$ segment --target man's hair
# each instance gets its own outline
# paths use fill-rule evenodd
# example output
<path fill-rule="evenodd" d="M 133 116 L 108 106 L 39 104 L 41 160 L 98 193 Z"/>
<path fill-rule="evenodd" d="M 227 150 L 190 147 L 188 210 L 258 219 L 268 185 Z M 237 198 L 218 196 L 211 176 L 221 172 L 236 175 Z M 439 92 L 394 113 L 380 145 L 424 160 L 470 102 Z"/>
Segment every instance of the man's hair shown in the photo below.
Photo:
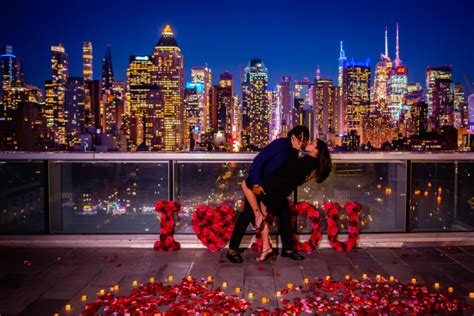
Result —
<path fill-rule="evenodd" d="M 290 138 L 293 134 L 299 141 L 309 140 L 309 128 L 303 125 L 298 125 L 296 126 L 288 132 L 288 138 Z"/>
<path fill-rule="evenodd" d="M 316 177 L 316 182 L 318 183 L 322 183 L 328 177 L 332 170 L 332 165 L 330 153 L 327 145 L 325 142 L 318 138 L 317 143 L 318 155 L 317 157 L 318 161 L 318 165 Z"/>

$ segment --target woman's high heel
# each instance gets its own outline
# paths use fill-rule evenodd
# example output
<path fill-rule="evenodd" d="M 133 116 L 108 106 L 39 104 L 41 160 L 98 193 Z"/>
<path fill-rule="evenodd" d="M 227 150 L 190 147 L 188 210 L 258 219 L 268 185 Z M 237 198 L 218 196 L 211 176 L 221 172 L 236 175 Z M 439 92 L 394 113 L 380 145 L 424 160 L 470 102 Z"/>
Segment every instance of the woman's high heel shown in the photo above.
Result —
<path fill-rule="evenodd" d="M 258 257 L 256 260 L 258 262 L 264 262 L 270 259 L 275 260 L 277 255 L 277 253 L 272 249 L 274 248 L 270 248 L 260 253 L 264 255 L 263 258 Z"/>
<path fill-rule="evenodd" d="M 267 221 L 267 216 L 264 215 L 262 211 L 258 207 L 257 212 L 259 212 L 262 216 L 262 220 L 260 224 L 260 225 L 257 226 L 255 222 L 253 225 L 253 229 L 258 232 L 261 232 L 263 229 Z"/>

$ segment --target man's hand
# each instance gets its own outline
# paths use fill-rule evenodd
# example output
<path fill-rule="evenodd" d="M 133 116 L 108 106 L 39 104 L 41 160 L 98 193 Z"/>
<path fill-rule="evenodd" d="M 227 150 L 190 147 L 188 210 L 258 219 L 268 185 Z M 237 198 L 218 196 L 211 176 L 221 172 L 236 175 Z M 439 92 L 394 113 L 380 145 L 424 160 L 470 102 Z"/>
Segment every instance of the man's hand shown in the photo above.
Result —
<path fill-rule="evenodd" d="M 311 171 L 311 174 L 307 176 L 304 183 L 306 183 L 316 177 L 316 171 L 315 169 L 312 173 Z"/>
<path fill-rule="evenodd" d="M 256 195 L 260 195 L 262 193 L 265 195 L 266 194 L 262 186 L 261 186 L 257 184 L 255 185 L 253 185 L 252 190 Z"/>

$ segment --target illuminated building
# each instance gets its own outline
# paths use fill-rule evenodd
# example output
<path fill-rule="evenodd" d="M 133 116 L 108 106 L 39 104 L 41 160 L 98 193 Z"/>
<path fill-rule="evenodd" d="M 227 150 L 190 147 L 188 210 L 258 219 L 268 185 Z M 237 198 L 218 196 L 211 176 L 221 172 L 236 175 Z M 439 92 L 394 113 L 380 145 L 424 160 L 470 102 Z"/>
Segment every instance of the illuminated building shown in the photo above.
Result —
<path fill-rule="evenodd" d="M 347 58 L 343 49 L 343 43 L 341 40 L 340 45 L 340 54 L 339 58 L 338 77 L 339 96 L 338 101 L 338 110 L 339 116 L 338 120 L 339 124 L 338 131 L 340 135 L 342 135 L 347 132 L 346 114 L 345 116 L 346 110 L 346 95 L 344 95 L 345 90 L 344 89 L 344 65 L 347 60 Z"/>
<path fill-rule="evenodd" d="M 200 95 L 203 89 L 203 84 L 199 83 L 187 82 L 184 92 L 185 113 L 186 119 L 185 133 L 189 133 L 190 144 L 189 145 L 190 150 L 193 150 L 196 142 L 199 140 L 200 123 L 201 115 L 201 110 Z"/>
<path fill-rule="evenodd" d="M 156 70 L 156 67 L 149 56 L 130 56 L 130 63 L 127 69 L 127 80 L 125 113 L 127 117 L 124 126 L 128 150 L 135 152 L 142 143 L 150 150 L 162 150 L 163 144 L 163 97 L 158 86 L 152 83 L 153 74 Z"/>
<path fill-rule="evenodd" d="M 252 146 L 260 149 L 267 145 L 269 141 L 269 130 L 270 110 L 268 102 L 267 90 L 268 80 L 268 71 L 261 59 L 251 59 L 244 71 L 244 82 L 242 83 L 243 101 L 243 146 Z"/>
<path fill-rule="evenodd" d="M 106 52 L 104 57 L 102 61 L 102 71 L 101 90 L 101 94 L 105 94 L 107 90 L 112 91 L 113 84 L 114 80 L 114 76 L 112 64 L 111 50 L 111 46 L 107 44 L 106 48 Z"/>
<path fill-rule="evenodd" d="M 352 60 L 344 64 L 343 89 L 343 96 L 347 97 L 344 101 L 346 110 L 345 119 L 347 126 L 347 132 L 355 130 L 359 136 L 363 135 L 362 131 L 363 121 L 368 115 L 370 106 L 370 82 L 371 72 L 368 59 L 362 62 L 358 62 L 353 59 Z M 364 143 L 363 138 L 360 143 Z"/>
<path fill-rule="evenodd" d="M 468 123 L 468 105 L 465 98 L 464 87 L 462 84 L 454 84 L 454 112 L 455 114 L 454 125 L 456 128 L 467 127 Z"/>
<path fill-rule="evenodd" d="M 83 53 L 82 58 L 83 56 L 83 77 L 84 81 L 93 80 L 93 47 L 92 42 L 88 41 L 84 41 L 86 42 L 83 42 L 83 47 L 82 49 Z"/>
<path fill-rule="evenodd" d="M 470 94 L 468 98 L 468 129 L 472 131 L 474 131 L 474 94 Z"/>
<path fill-rule="evenodd" d="M 281 117 L 279 105 L 277 101 L 277 93 L 275 89 L 270 88 L 267 92 L 268 98 L 268 103 L 270 107 L 270 122 L 269 126 L 270 134 L 270 141 L 277 139 L 280 135 Z"/>
<path fill-rule="evenodd" d="M 66 85 L 68 78 L 68 57 L 62 44 L 51 46 L 51 56 L 52 78 L 50 86 L 45 88 L 50 91 L 46 93 L 46 106 L 48 109 L 48 118 L 47 116 L 48 124 L 54 129 L 54 138 L 56 143 L 61 146 L 66 145 L 66 131 L 67 113 L 64 108 L 65 102 L 65 95 Z M 50 116 L 52 113 L 52 119 Z"/>
<path fill-rule="evenodd" d="M 452 68 L 451 64 L 446 66 L 433 67 L 429 66 L 427 67 L 426 76 L 426 90 L 427 94 L 426 96 L 426 100 L 428 104 L 428 115 L 431 116 L 433 111 L 433 91 L 435 87 L 435 81 L 438 79 L 447 79 L 452 80 Z"/>
<path fill-rule="evenodd" d="M 92 80 L 90 81 L 86 81 L 85 86 L 86 92 L 86 100 L 88 97 L 88 101 L 85 104 L 85 127 L 95 133 L 99 130 L 102 130 L 101 122 L 102 122 L 101 116 L 103 111 L 101 111 L 100 92 L 100 80 Z"/>
<path fill-rule="evenodd" d="M 309 103 L 310 87 L 311 83 L 309 78 L 305 77 L 302 81 L 295 80 L 293 87 L 293 99 L 292 120 L 294 126 L 303 124 L 302 117 L 303 106 Z"/>
<path fill-rule="evenodd" d="M 219 84 L 212 87 L 210 111 L 210 126 L 213 132 L 221 132 L 228 140 L 232 134 L 232 112 L 234 107 L 233 80 L 232 74 L 225 72 L 219 76 L 220 79 Z"/>
<path fill-rule="evenodd" d="M 291 81 L 291 76 L 283 76 L 279 84 L 277 84 L 276 89 L 277 106 L 280 112 L 280 127 L 282 135 L 287 135 L 288 131 L 291 129 L 292 125 L 291 97 L 291 89 L 290 85 Z"/>
<path fill-rule="evenodd" d="M 398 24 L 397 22 L 396 37 L 396 57 L 389 75 L 388 86 L 388 108 L 392 114 L 393 120 L 398 120 L 401 112 L 404 108 L 403 105 L 403 101 L 404 97 L 407 92 L 408 78 L 408 68 L 402 64 L 399 54 L 399 35 Z"/>
<path fill-rule="evenodd" d="M 68 113 L 66 126 L 67 138 L 67 143 L 69 148 L 74 149 L 74 148 L 78 149 L 80 145 L 80 135 L 84 129 L 85 109 L 84 102 L 85 98 L 84 79 L 79 77 L 69 77 L 66 85 L 65 106 L 65 111 Z"/>
<path fill-rule="evenodd" d="M 239 152 L 242 145 L 242 138 L 241 138 L 243 126 L 242 128 L 242 108 L 240 103 L 236 95 L 233 96 L 234 101 L 233 103 L 234 105 L 232 113 L 233 113 L 232 122 L 232 136 L 231 140 L 232 144 L 232 151 Z"/>
<path fill-rule="evenodd" d="M 391 121 L 391 115 L 389 112 L 382 109 L 372 108 L 370 112 L 367 117 L 363 122 L 363 135 L 364 143 L 372 147 L 377 148 L 382 148 L 384 143 L 393 141 L 392 140 L 393 127 Z"/>
<path fill-rule="evenodd" d="M 318 79 L 316 83 L 314 106 L 315 136 L 324 140 L 328 140 L 328 134 L 335 134 L 337 127 L 337 103 L 339 90 L 333 86 L 332 80 L 328 79 Z"/>
<path fill-rule="evenodd" d="M 420 102 L 414 103 L 410 106 L 411 110 L 410 111 L 413 127 L 410 131 L 409 136 L 419 136 L 423 135 L 426 131 L 428 122 L 428 108 L 426 102 L 422 101 L 418 101 Z"/>
<path fill-rule="evenodd" d="M 210 126 L 210 105 L 211 99 L 210 94 L 210 90 L 212 86 L 212 71 L 207 64 L 203 67 L 192 67 L 191 72 L 192 83 L 203 85 L 201 86 L 203 87 L 202 91 L 198 91 L 198 95 L 200 104 L 201 112 L 201 117 L 199 121 L 199 132 L 203 132 L 207 131 Z"/>
<path fill-rule="evenodd" d="M 389 76 L 391 72 L 392 68 L 392 62 L 388 54 L 388 44 L 387 27 L 385 30 L 385 52 L 381 54 L 381 60 L 376 64 L 375 71 L 375 75 L 373 91 L 373 95 L 371 99 L 375 105 L 377 109 L 385 109 L 388 101 L 388 86 Z"/>
<path fill-rule="evenodd" d="M 163 110 L 164 126 L 164 145 L 163 150 L 168 151 L 174 151 L 179 150 L 184 147 L 182 143 L 186 140 L 183 137 L 183 117 L 184 105 L 183 100 L 184 78 L 184 59 L 170 26 L 166 25 L 151 57 L 153 64 L 157 67 L 156 72 L 156 77 L 153 78 L 152 82 L 160 86 L 163 94 L 164 106 Z"/>
<path fill-rule="evenodd" d="M 439 128 L 439 127 L 448 125 L 453 126 L 454 124 L 454 102 L 453 83 L 451 79 L 441 78 L 443 79 L 435 79 L 434 86 L 432 92 L 432 113 L 431 118 L 432 124 L 432 128 L 435 129 Z"/>
<path fill-rule="evenodd" d="M 20 60 L 17 56 L 13 54 L 12 46 L 6 45 L 2 48 L 1 61 L 1 80 L 2 80 L 0 88 L 0 102 L 2 103 L 2 107 L 0 111 L 1 116 L 5 116 L 5 113 L 9 110 L 14 110 L 16 106 L 14 99 L 10 94 L 14 88 L 20 88 L 24 87 L 24 81 L 22 67 Z"/>

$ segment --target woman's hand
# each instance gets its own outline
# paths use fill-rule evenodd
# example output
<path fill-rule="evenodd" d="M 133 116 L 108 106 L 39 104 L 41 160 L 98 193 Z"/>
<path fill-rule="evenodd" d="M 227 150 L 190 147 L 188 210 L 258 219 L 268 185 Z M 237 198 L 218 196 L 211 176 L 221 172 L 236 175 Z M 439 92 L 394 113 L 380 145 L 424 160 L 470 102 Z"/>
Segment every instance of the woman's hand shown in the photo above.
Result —
<path fill-rule="evenodd" d="M 311 180 L 316 177 L 316 170 L 315 169 L 312 173 L 311 171 L 311 174 L 307 176 L 304 183 L 306 183 L 310 181 Z"/>
<path fill-rule="evenodd" d="M 262 186 L 261 186 L 257 184 L 255 185 L 253 185 L 252 190 L 256 195 L 260 195 L 262 193 L 265 195 L 266 194 Z"/>

